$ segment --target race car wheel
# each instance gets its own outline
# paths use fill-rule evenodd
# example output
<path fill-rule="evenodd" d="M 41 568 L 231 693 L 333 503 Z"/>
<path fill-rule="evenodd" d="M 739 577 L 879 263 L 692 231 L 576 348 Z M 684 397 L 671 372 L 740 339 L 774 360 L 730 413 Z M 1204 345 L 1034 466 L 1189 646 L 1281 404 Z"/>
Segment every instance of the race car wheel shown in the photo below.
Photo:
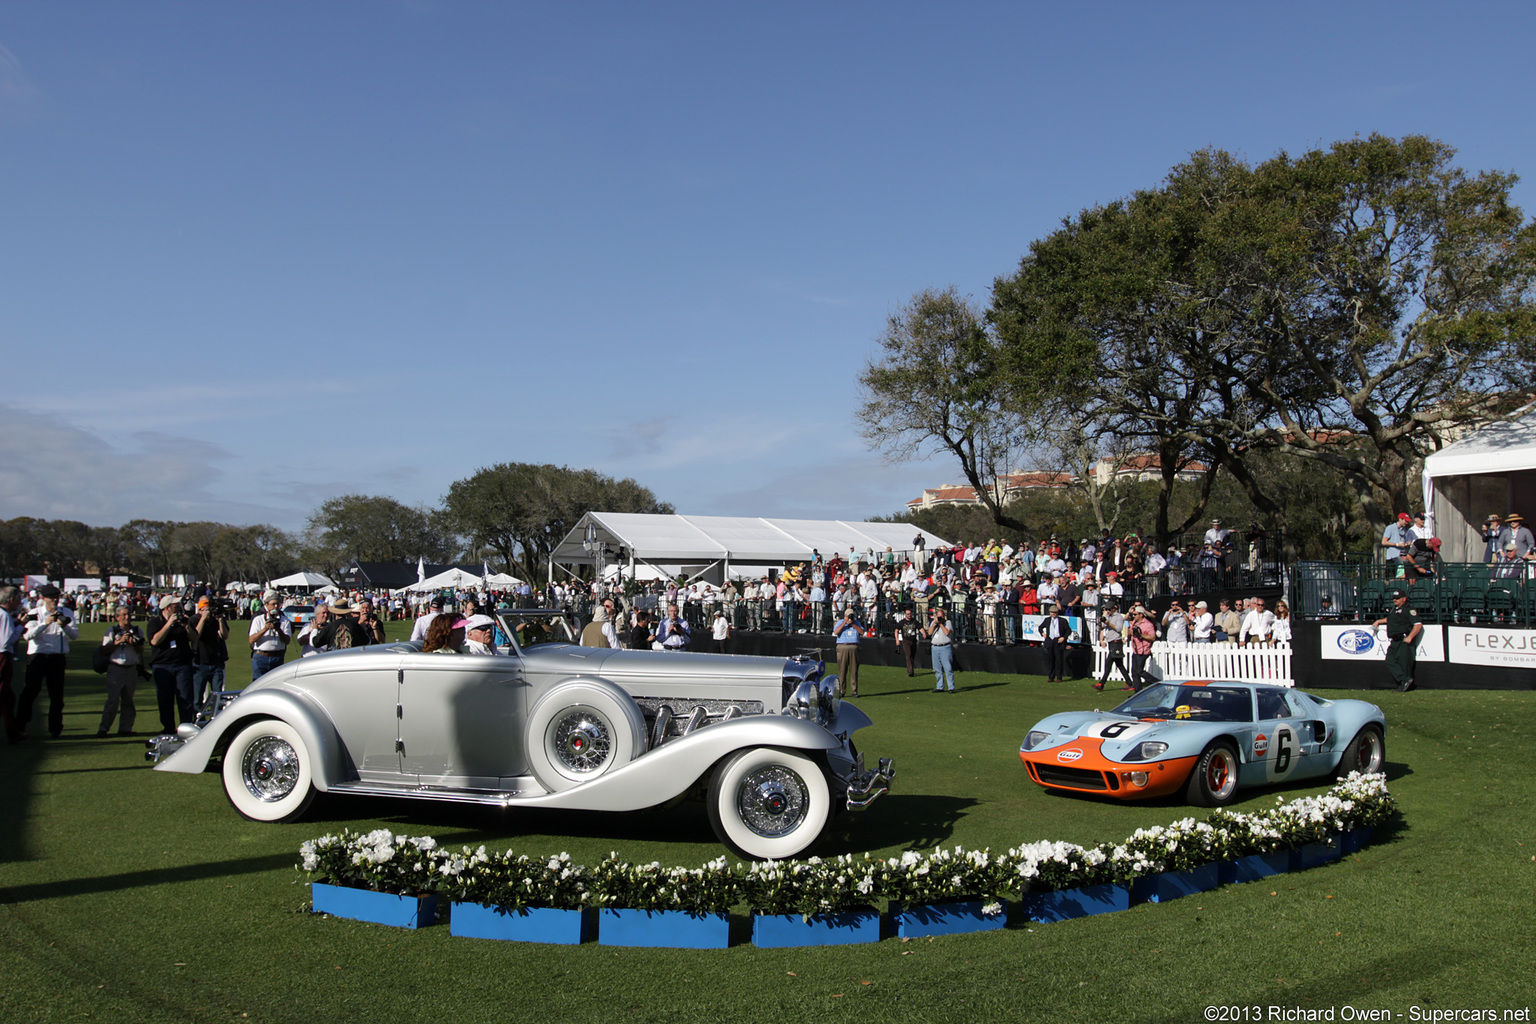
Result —
<path fill-rule="evenodd" d="M 264 822 L 292 821 L 298 819 L 308 807 L 314 796 L 311 755 L 297 730 L 277 718 L 254 721 L 238 732 L 225 751 L 221 771 L 225 791 L 233 807 L 247 819 Z"/>
<path fill-rule="evenodd" d="M 1200 806 L 1222 806 L 1232 801 L 1237 791 L 1239 764 L 1236 751 L 1228 741 L 1215 741 L 1206 748 L 1198 760 L 1191 774 L 1186 794 L 1188 802 Z"/>
<path fill-rule="evenodd" d="M 782 859 L 800 856 L 820 842 L 831 819 L 831 795 L 827 778 L 820 765 L 805 755 L 775 748 L 752 748 L 720 762 L 711 780 L 708 798 L 710 822 L 719 840 L 736 854 L 753 859 Z"/>
<path fill-rule="evenodd" d="M 1384 771 L 1385 759 L 1384 737 L 1376 725 L 1367 725 L 1355 736 L 1346 749 L 1336 771 L 1336 779 L 1342 781 L 1352 770 L 1367 774 Z"/>
<path fill-rule="evenodd" d="M 599 684 L 578 682 L 559 685 L 546 693 L 530 713 L 526 734 L 530 767 L 537 780 L 550 792 L 560 792 L 599 777 L 626 763 L 646 749 L 644 718 L 635 703 L 621 692 Z"/>

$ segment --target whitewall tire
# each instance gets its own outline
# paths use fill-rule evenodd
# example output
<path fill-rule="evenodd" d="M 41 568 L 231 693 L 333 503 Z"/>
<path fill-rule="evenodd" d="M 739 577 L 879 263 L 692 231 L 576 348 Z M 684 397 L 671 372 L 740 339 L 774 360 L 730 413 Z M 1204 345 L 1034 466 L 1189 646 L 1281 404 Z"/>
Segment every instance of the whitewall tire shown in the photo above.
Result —
<path fill-rule="evenodd" d="M 707 794 L 711 825 L 721 842 L 740 856 L 758 859 L 781 859 L 799 856 L 817 846 L 826 831 L 831 818 L 831 796 L 826 774 L 817 762 L 802 753 L 767 747 L 747 749 L 719 763 Z"/>
<path fill-rule="evenodd" d="M 301 816 L 314 797 L 312 756 L 298 731 L 287 723 L 276 719 L 262 719 L 244 726 L 230 743 L 223 757 L 221 772 L 226 793 L 232 805 L 243 817 L 260 822 L 292 821 Z"/>

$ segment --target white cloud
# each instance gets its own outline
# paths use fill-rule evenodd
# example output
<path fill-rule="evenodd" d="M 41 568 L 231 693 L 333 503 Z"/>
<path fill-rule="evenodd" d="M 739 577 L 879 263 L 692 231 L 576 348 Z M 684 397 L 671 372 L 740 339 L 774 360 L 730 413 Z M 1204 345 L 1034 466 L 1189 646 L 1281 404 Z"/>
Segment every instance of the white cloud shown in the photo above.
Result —
<path fill-rule="evenodd" d="M 271 521 L 278 508 L 220 498 L 214 489 L 225 477 L 223 466 L 233 459 L 232 453 L 212 442 L 152 432 L 136 432 L 116 444 L 61 417 L 0 404 L 0 517 L 30 516 L 47 519 L 71 519 L 98 526 L 116 526 L 135 518 L 223 521 L 241 523 Z"/>

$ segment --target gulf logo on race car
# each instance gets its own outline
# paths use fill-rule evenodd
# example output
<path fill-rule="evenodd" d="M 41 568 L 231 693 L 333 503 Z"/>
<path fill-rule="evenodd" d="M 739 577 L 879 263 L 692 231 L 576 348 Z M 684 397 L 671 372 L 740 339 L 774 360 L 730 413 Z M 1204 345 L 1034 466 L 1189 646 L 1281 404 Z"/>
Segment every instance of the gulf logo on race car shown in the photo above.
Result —
<path fill-rule="evenodd" d="M 1058 752 L 1057 759 L 1063 762 L 1073 762 L 1079 759 L 1083 756 L 1083 751 L 1078 748 L 1068 748 Z"/>
<path fill-rule="evenodd" d="M 1255 736 L 1253 743 L 1254 756 L 1261 758 L 1265 756 L 1267 752 L 1269 744 L 1269 739 L 1265 734 L 1260 733 Z"/>
<path fill-rule="evenodd" d="M 1349 629 L 1340 633 L 1337 639 L 1337 645 L 1343 651 L 1350 654 L 1360 654 L 1370 651 L 1375 645 L 1376 641 L 1373 633 L 1369 631 L 1360 629 Z"/>

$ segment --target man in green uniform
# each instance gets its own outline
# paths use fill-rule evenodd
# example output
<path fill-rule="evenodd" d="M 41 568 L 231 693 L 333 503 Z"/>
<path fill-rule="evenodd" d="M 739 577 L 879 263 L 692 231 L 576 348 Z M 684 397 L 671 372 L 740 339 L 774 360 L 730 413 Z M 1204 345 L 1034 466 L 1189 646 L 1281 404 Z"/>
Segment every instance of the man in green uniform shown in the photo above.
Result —
<path fill-rule="evenodd" d="M 1375 621 L 1373 627 L 1385 625 L 1390 643 L 1386 657 L 1386 664 L 1399 692 L 1406 692 L 1414 688 L 1413 676 L 1416 658 L 1416 645 L 1423 626 L 1416 614 L 1407 607 L 1407 590 L 1400 588 L 1394 592 L 1392 609 L 1382 618 Z"/>

